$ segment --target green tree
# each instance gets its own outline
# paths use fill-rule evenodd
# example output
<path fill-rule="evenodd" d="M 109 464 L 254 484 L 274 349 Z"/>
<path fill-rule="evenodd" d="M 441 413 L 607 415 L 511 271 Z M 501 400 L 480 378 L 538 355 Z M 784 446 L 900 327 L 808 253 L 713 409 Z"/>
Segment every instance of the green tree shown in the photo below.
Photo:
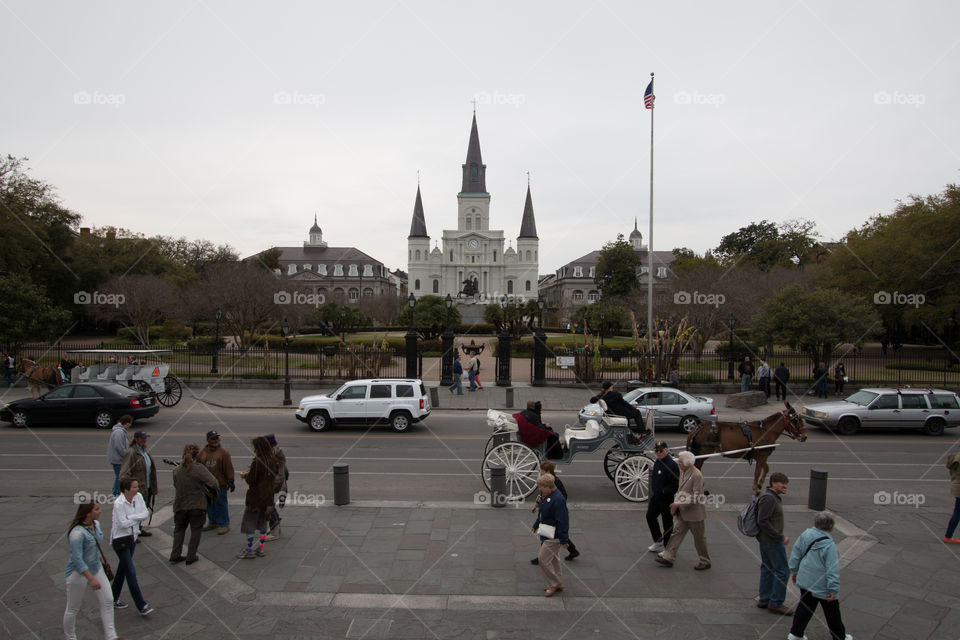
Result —
<path fill-rule="evenodd" d="M 595 282 L 604 298 L 613 298 L 624 297 L 630 294 L 637 285 L 636 271 L 641 262 L 641 257 L 625 239 L 620 233 L 615 241 L 606 243 L 601 250 L 595 268 Z"/>
<path fill-rule="evenodd" d="M 365 327 L 371 326 L 372 322 L 369 316 L 359 309 L 349 305 L 343 305 L 333 302 L 328 302 L 321 306 L 314 317 L 326 328 L 331 335 L 339 335 Z"/>
<path fill-rule="evenodd" d="M 774 223 L 767 221 L 751 224 L 723 237 L 714 252 L 718 259 L 725 265 L 741 264 L 753 264 L 766 271 L 779 266 L 803 266 L 810 258 L 811 250 L 818 242 L 814 222 L 798 219 L 785 221 L 779 228 Z"/>
<path fill-rule="evenodd" d="M 413 325 L 426 341 L 441 336 L 445 328 L 448 312 L 443 298 L 437 295 L 426 295 L 417 299 L 413 311 Z M 400 326 L 409 326 L 411 309 L 405 305 L 398 315 L 397 322 Z M 455 304 L 449 311 L 451 325 L 458 325 L 463 319 Z"/>
<path fill-rule="evenodd" d="M 585 331 L 591 334 L 608 336 L 613 332 L 618 331 L 628 322 L 627 313 L 623 307 L 612 304 L 604 300 L 595 303 L 579 307 L 574 313 L 574 322 L 585 327 Z"/>
<path fill-rule="evenodd" d="M 925 197 L 913 196 L 907 201 L 899 203 L 891 214 L 875 216 L 858 229 L 851 231 L 832 253 L 818 275 L 820 281 L 840 288 L 851 295 L 872 301 L 891 337 L 897 327 L 911 328 L 937 341 L 952 344 L 957 336 L 956 324 L 960 311 L 960 290 L 956 285 L 960 271 L 960 245 L 956 242 L 960 235 L 960 186 L 950 183 L 942 193 Z"/>
<path fill-rule="evenodd" d="M 536 300 L 528 300 L 514 299 L 502 304 L 491 303 L 485 306 L 483 316 L 485 322 L 496 327 L 498 333 L 504 330 L 506 321 L 509 321 L 508 331 L 514 338 L 518 338 L 525 332 L 533 332 L 534 321 L 537 317 L 539 310 Z"/>
<path fill-rule="evenodd" d="M 18 275 L 0 275 L 0 316 L 3 320 L 0 324 L 0 343 L 12 349 L 22 343 L 50 341 L 58 339 L 71 329 L 70 312 L 53 306 L 42 287 L 35 285 Z"/>
<path fill-rule="evenodd" d="M 879 326 L 880 320 L 872 306 L 862 299 L 850 296 L 835 288 L 816 288 L 810 289 L 795 283 L 768 297 L 763 306 L 763 311 L 752 324 L 752 336 L 757 342 L 772 345 L 786 345 L 806 353 L 812 361 L 829 363 L 832 350 L 840 343 L 860 344 L 868 334 Z"/>

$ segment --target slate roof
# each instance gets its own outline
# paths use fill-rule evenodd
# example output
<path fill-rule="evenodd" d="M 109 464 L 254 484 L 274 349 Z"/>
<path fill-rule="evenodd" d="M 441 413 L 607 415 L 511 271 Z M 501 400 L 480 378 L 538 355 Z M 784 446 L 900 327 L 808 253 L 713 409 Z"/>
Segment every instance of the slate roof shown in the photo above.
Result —
<path fill-rule="evenodd" d="M 519 238 L 531 238 L 538 239 L 532 202 L 530 187 L 528 184 L 525 204 L 523 212 Z"/>
<path fill-rule="evenodd" d="M 418 185 L 410 231 L 408 238 L 421 237 L 429 237 L 427 233 L 420 189 Z"/>

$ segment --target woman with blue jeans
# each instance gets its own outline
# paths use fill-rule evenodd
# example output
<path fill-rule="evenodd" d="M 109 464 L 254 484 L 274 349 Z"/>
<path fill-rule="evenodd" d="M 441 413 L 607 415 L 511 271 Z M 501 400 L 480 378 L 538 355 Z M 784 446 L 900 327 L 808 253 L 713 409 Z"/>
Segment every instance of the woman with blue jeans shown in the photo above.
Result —
<path fill-rule="evenodd" d="M 947 466 L 950 471 L 951 477 L 951 493 L 955 500 L 953 513 L 949 522 L 946 533 L 944 538 L 944 542 L 956 544 L 960 544 L 960 540 L 954 537 L 958 524 L 960 524 L 960 452 L 955 452 L 948 457 Z"/>
<path fill-rule="evenodd" d="M 123 477 L 120 482 L 121 495 L 115 500 L 112 516 L 112 545 L 119 558 L 117 570 L 112 585 L 114 608 L 125 609 L 129 605 L 118 600 L 125 581 L 139 613 L 145 616 L 154 611 L 143 598 L 137 578 L 133 558 L 137 542 L 137 538 L 141 523 L 150 516 L 143 498 L 139 493 L 139 483 L 130 477 Z"/>

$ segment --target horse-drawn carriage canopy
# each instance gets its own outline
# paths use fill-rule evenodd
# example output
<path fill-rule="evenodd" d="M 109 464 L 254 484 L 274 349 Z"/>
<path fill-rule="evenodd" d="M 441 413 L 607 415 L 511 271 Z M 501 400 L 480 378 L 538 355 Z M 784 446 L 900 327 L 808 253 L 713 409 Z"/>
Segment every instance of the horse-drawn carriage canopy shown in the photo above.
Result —
<path fill-rule="evenodd" d="M 104 362 L 101 357 L 97 363 L 89 366 L 74 368 L 70 375 L 70 380 L 79 382 L 96 380 L 117 382 L 135 388 L 156 393 L 160 403 L 168 407 L 177 404 L 182 396 L 182 388 L 180 382 L 169 373 L 170 366 L 162 362 L 162 357 L 159 364 L 146 365 L 143 361 L 149 357 L 173 352 L 168 349 L 130 349 L 102 348 L 100 349 L 80 349 L 68 350 L 67 353 L 74 355 L 103 356 L 114 356 L 115 362 Z M 121 359 L 126 357 L 126 363 Z"/>

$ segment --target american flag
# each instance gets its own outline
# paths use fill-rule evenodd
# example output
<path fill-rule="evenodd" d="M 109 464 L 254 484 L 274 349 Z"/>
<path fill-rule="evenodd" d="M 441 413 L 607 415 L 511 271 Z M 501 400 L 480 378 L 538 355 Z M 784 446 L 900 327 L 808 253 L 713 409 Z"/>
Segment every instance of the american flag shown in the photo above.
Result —
<path fill-rule="evenodd" d="M 646 109 L 653 109 L 655 97 L 653 93 L 653 81 L 652 79 L 645 91 L 644 96 L 644 103 Z"/>

